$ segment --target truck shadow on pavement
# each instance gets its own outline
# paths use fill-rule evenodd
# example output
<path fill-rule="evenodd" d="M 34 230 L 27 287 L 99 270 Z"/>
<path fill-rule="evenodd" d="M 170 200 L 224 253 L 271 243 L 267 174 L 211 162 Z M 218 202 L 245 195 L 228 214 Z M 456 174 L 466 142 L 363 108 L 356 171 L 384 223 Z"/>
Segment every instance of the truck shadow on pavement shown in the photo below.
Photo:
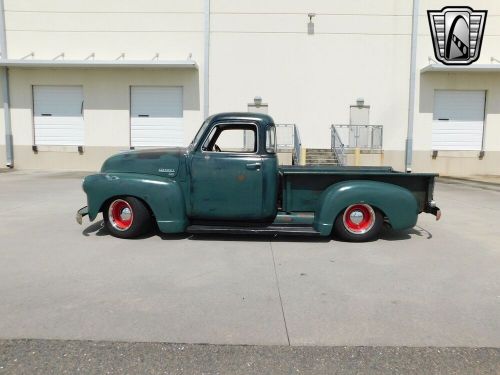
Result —
<path fill-rule="evenodd" d="M 333 241 L 337 242 L 342 241 L 335 237 L 322 237 L 302 236 L 280 235 L 246 235 L 224 234 L 192 234 L 188 233 L 170 234 L 161 233 L 156 226 L 153 230 L 146 234 L 131 240 L 138 240 L 145 239 L 157 236 L 163 240 L 181 240 L 186 239 L 196 241 L 236 241 L 259 242 L 267 242 L 271 241 L 278 242 L 297 242 L 320 243 L 327 243 Z M 378 240 L 389 241 L 398 241 L 409 240 L 415 236 L 430 239 L 434 236 L 429 231 L 419 226 L 407 230 L 397 231 L 386 228 L 383 229 Z M 110 236 L 109 232 L 104 225 L 103 220 L 99 220 L 86 227 L 82 232 L 82 235 L 87 237 L 92 235 L 99 236 Z"/>
<path fill-rule="evenodd" d="M 103 220 L 99 220 L 95 222 L 86 227 L 82 232 L 82 235 L 87 237 L 94 233 L 95 233 L 96 236 L 100 236 L 109 235 L 109 233 L 105 227 L 104 228 L 104 224 Z"/>
<path fill-rule="evenodd" d="M 426 239 L 432 239 L 433 236 L 431 232 L 419 226 L 416 226 L 412 228 L 407 230 L 398 230 L 400 231 L 385 228 L 381 231 L 379 239 L 387 241 L 393 241 L 408 240 L 412 238 L 413 236 L 422 237 Z"/>
<path fill-rule="evenodd" d="M 148 233 L 129 240 L 138 240 L 145 239 L 157 236 L 164 240 L 180 240 L 188 238 L 193 235 L 187 233 L 171 234 L 167 234 L 160 232 L 156 226 Z M 95 222 L 88 226 L 82 231 L 82 235 L 88 237 L 94 235 L 99 237 L 104 236 L 111 236 L 110 232 L 107 229 L 104 224 L 104 222 L 102 219 Z"/>

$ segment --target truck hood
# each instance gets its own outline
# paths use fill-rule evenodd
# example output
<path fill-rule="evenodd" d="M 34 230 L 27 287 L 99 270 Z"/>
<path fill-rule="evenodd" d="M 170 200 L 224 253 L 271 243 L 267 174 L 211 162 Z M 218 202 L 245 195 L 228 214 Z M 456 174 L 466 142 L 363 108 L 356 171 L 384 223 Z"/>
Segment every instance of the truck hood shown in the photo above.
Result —
<path fill-rule="evenodd" d="M 181 158 L 185 157 L 187 149 L 183 148 L 164 148 L 160 149 L 154 149 L 126 152 L 120 153 L 112 156 L 105 161 L 101 169 L 102 173 L 135 173 L 155 175 L 172 178 L 177 175 Z"/>

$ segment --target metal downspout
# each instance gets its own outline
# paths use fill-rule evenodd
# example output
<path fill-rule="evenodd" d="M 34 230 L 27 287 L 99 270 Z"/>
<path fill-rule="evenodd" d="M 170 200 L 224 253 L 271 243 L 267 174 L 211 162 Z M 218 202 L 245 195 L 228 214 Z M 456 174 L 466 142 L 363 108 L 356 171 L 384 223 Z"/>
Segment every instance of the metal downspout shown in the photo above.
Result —
<path fill-rule="evenodd" d="M 4 115 L 5 131 L 6 153 L 6 165 L 12 169 L 14 165 L 13 146 L 13 140 L 11 124 L 10 109 L 10 97 L 8 75 L 8 67 L 1 68 L 0 76 L 2 89 Z M 5 22 L 4 1 L 0 0 L 0 50 L 2 59 L 8 60 L 7 51 L 6 35 Z"/>
<path fill-rule="evenodd" d="M 419 5 L 419 0 L 413 0 L 412 26 L 411 49 L 410 74 L 409 94 L 408 115 L 408 123 L 405 158 L 405 169 L 408 173 L 412 171 L 413 136 L 414 115 L 415 99 L 415 86 L 416 64 L 416 58 L 417 40 Z"/>
<path fill-rule="evenodd" d="M 204 5 L 204 84 L 203 82 L 204 90 L 204 95 L 203 112 L 204 118 L 207 118 L 209 114 L 209 73 L 210 51 L 210 0 L 205 0 Z"/>

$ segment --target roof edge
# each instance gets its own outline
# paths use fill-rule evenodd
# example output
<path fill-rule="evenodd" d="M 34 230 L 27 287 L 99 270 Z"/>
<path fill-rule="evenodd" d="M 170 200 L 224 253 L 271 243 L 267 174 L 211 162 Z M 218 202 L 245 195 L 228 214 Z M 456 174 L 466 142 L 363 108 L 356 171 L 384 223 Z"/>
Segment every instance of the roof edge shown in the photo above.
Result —
<path fill-rule="evenodd" d="M 434 72 L 478 72 L 482 73 L 493 72 L 500 72 L 500 64 L 482 64 L 460 65 L 453 65 L 453 66 L 441 64 L 429 64 L 420 70 L 421 73 Z"/>

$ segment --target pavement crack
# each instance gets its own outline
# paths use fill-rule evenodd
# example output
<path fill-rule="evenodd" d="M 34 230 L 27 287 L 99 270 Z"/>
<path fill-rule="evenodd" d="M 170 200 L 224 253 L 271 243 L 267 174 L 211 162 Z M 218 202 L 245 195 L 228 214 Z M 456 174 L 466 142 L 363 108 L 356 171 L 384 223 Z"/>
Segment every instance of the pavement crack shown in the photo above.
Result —
<path fill-rule="evenodd" d="M 275 256 L 271 240 L 269 243 L 273 262 L 275 277 L 278 294 L 281 308 L 282 314 L 288 345 L 289 347 L 290 345 L 291 347 L 289 334 L 286 319 L 284 309 L 283 302 L 280 289 L 279 280 L 277 271 L 276 264 Z"/>

